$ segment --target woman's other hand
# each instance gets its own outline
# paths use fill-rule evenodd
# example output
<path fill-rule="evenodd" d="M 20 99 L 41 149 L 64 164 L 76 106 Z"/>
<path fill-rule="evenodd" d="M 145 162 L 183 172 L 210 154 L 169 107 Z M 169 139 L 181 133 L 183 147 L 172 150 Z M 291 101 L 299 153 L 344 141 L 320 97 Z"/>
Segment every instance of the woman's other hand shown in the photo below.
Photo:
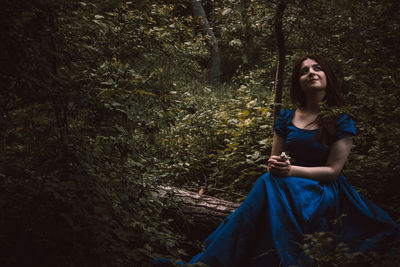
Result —
<path fill-rule="evenodd" d="M 269 158 L 268 163 L 269 172 L 274 176 L 280 177 L 284 177 L 289 176 L 291 165 L 290 160 L 282 158 L 283 157 L 273 155 Z"/>

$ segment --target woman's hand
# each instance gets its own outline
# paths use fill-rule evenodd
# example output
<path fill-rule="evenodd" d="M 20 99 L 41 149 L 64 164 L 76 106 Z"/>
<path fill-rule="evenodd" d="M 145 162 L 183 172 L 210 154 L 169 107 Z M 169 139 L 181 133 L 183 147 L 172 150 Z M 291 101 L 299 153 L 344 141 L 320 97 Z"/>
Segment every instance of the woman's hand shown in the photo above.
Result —
<path fill-rule="evenodd" d="M 284 177 L 289 176 L 290 171 L 291 167 L 291 163 L 290 163 L 289 159 L 285 159 L 279 156 L 274 156 L 274 155 L 270 157 L 268 161 L 268 166 L 270 173 L 274 176 L 280 177 Z"/>

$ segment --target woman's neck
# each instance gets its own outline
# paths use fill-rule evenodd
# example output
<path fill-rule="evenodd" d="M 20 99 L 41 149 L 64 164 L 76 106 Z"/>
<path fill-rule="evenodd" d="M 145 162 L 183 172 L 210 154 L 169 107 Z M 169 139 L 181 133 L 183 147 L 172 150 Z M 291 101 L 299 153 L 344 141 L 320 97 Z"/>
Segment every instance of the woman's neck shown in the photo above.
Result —
<path fill-rule="evenodd" d="M 314 92 L 311 94 L 307 94 L 306 97 L 306 104 L 303 108 L 304 111 L 312 113 L 319 113 L 320 109 L 320 104 L 323 100 L 326 94 L 325 90 L 323 90 L 318 92 Z"/>

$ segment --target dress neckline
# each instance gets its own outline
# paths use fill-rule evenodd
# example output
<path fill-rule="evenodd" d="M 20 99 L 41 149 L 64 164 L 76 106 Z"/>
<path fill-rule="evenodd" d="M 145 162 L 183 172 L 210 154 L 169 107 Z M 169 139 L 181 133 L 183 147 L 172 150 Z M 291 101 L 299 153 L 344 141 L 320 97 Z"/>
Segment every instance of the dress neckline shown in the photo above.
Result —
<path fill-rule="evenodd" d="M 318 131 L 319 129 L 320 128 L 314 129 L 306 129 L 298 127 L 294 124 L 292 120 L 293 120 L 295 114 L 295 110 L 290 110 L 292 111 L 289 118 L 289 123 L 294 127 L 299 130 L 312 132 L 313 131 Z"/>
<path fill-rule="evenodd" d="M 319 129 L 320 128 L 314 129 L 306 129 L 300 128 L 295 125 L 294 125 L 292 121 L 290 121 L 290 124 L 297 129 L 303 131 L 310 131 L 310 132 L 314 131 L 318 131 Z"/>

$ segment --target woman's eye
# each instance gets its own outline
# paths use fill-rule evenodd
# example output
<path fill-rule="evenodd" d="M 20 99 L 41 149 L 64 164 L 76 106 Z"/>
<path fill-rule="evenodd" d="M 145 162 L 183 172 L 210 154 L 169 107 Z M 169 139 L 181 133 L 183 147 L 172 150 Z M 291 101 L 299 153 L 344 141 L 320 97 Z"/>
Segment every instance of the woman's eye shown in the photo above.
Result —
<path fill-rule="evenodd" d="M 322 71 L 322 68 L 319 66 L 315 66 L 314 69 L 316 71 Z"/>
<path fill-rule="evenodd" d="M 301 76 L 306 74 L 308 72 L 308 68 L 304 68 L 300 70 L 300 74 Z"/>

